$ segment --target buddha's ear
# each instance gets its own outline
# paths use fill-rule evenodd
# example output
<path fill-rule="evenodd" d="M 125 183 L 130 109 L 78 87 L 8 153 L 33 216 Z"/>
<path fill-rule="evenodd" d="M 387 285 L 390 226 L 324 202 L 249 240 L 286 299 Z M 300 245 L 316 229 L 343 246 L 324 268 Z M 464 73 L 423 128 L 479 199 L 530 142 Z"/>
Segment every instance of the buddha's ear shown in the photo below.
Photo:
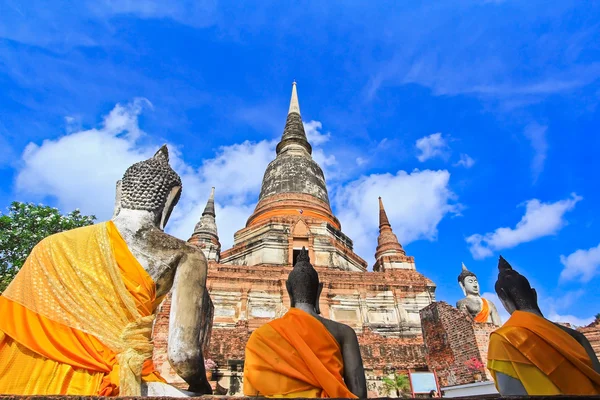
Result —
<path fill-rule="evenodd" d="M 116 186 L 116 190 L 115 203 L 114 208 L 113 219 L 118 215 L 121 209 L 122 186 L 122 181 L 118 179 Z"/>
<path fill-rule="evenodd" d="M 320 309 L 320 298 L 323 287 L 323 283 L 322 282 L 318 285 L 316 298 L 315 305 L 315 311 L 317 314 L 321 314 Z"/>
<path fill-rule="evenodd" d="M 459 286 L 460 286 L 462 291 L 465 296 L 467 295 L 467 294 L 466 290 L 462 281 L 460 283 L 459 281 Z"/>
<path fill-rule="evenodd" d="M 291 285 L 289 281 L 286 281 L 286 287 L 288 294 L 290 298 L 290 307 L 295 307 L 295 300 L 291 289 Z"/>
<path fill-rule="evenodd" d="M 180 198 L 182 190 L 182 186 L 177 186 L 172 189 L 167 198 L 163 210 L 159 226 L 162 231 L 165 227 L 174 208 L 178 202 Z"/>
<path fill-rule="evenodd" d="M 536 304 L 537 306 L 538 301 L 538 297 L 537 292 L 535 288 L 530 289 L 532 290 L 532 294 Z"/>

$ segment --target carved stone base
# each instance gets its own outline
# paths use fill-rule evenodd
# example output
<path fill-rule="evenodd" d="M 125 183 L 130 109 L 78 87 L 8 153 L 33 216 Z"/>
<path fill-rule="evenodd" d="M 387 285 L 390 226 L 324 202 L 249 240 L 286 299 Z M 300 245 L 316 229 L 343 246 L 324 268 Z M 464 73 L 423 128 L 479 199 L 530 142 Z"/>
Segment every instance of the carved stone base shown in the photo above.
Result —
<path fill-rule="evenodd" d="M 192 392 L 187 391 L 179 389 L 167 384 L 160 382 L 143 382 L 142 385 L 142 392 L 141 390 L 142 397 L 194 397 L 199 396 Z"/>

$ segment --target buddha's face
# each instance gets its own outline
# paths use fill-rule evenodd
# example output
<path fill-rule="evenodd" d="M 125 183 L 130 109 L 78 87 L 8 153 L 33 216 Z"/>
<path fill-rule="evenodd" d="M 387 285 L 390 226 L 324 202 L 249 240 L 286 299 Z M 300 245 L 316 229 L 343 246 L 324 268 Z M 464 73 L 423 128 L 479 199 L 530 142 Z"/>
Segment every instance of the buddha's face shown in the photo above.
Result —
<path fill-rule="evenodd" d="M 474 276 L 467 276 L 463 281 L 464 290 L 466 295 L 479 295 L 480 293 L 479 285 L 476 277 Z"/>

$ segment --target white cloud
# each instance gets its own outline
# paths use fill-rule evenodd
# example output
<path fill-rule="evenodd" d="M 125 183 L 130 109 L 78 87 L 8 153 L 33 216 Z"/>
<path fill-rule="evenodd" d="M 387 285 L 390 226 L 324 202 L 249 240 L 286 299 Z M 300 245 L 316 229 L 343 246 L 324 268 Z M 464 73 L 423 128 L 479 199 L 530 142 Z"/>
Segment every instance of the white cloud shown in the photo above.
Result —
<path fill-rule="evenodd" d="M 218 16 L 218 12 L 217 8 L 218 2 L 214 0 L 208 0 L 192 1 L 188 0 L 173 2 L 167 2 L 155 0 L 118 1 L 108 0 L 102 1 L 85 2 L 92 13 L 100 17 L 108 17 L 124 15 L 130 15 L 145 19 L 171 19 L 180 23 L 199 28 L 210 26 L 217 22 Z"/>
<path fill-rule="evenodd" d="M 460 206 L 451 202 L 455 197 L 449 187 L 450 172 L 443 170 L 435 171 L 429 170 L 408 172 L 400 171 L 396 174 L 376 174 L 365 176 L 348 183 L 338 190 L 334 198 L 334 205 L 342 225 L 342 229 L 354 242 L 356 253 L 367 260 L 373 259 L 378 231 L 378 196 L 382 197 L 388 217 L 401 244 L 405 245 L 417 239 L 435 240 L 437 236 L 437 225 L 447 214 L 458 214 Z"/>
<path fill-rule="evenodd" d="M 583 198 L 573 193 L 570 198 L 552 203 L 542 203 L 537 199 L 533 199 L 526 202 L 526 209 L 525 214 L 517 224 L 514 229 L 506 227 L 498 228 L 493 232 L 482 234 L 475 234 L 465 239 L 470 246 L 470 251 L 475 259 L 482 259 L 492 255 L 494 251 L 510 248 L 514 247 L 522 243 L 528 242 L 545 236 L 554 235 L 568 223 L 564 218 L 564 214 L 574 208 L 577 202 Z"/>
<path fill-rule="evenodd" d="M 470 168 L 475 164 L 475 160 L 468 155 L 464 153 L 460 155 L 460 160 L 453 166 L 463 166 L 468 169 L 469 168 Z"/>
<path fill-rule="evenodd" d="M 358 166 L 362 166 L 366 164 L 369 161 L 361 157 L 357 157 L 356 159 L 356 163 Z"/>
<path fill-rule="evenodd" d="M 138 116 L 149 103 L 144 99 L 137 99 L 131 103 L 124 106 L 118 104 L 104 119 L 101 128 L 72 132 L 56 140 L 46 140 L 40 145 L 29 143 L 23 154 L 22 167 L 17 176 L 16 188 L 21 194 L 40 199 L 50 197 L 55 199 L 60 207 L 66 211 L 79 208 L 86 214 L 96 214 L 101 221 L 110 218 L 113 210 L 116 182 L 130 165 L 153 155 L 161 143 L 141 144 L 141 138 L 153 140 L 138 127 Z M 184 162 L 176 146 L 169 145 L 172 166 L 181 175 L 183 186 L 182 198 L 175 209 L 167 228 L 169 232 L 184 240 L 189 237 L 204 208 L 211 186 L 216 186 L 217 221 L 223 248 L 229 248 L 233 241 L 233 232 L 244 227 L 243 223 L 252 211 L 259 192 L 264 170 L 275 154 L 275 141 L 262 141 L 257 143 L 247 142 L 219 148 L 215 157 L 205 160 L 199 168 L 194 168 Z"/>
<path fill-rule="evenodd" d="M 531 165 L 534 183 L 538 179 L 544 167 L 548 149 L 548 145 L 546 137 L 547 126 L 542 126 L 534 123 L 527 126 L 524 132 L 525 135 L 529 141 L 534 151 L 534 156 Z"/>
<path fill-rule="evenodd" d="M 331 136 L 330 132 L 325 133 L 319 132 L 322 128 L 322 123 L 319 121 L 312 120 L 308 122 L 303 123 L 306 135 L 309 142 L 312 146 L 318 146 L 328 141 Z"/>
<path fill-rule="evenodd" d="M 17 176 L 16 187 L 18 192 L 40 198 L 49 197 L 55 198 L 62 209 L 69 210 L 79 208 L 86 213 L 94 213 L 100 218 L 107 218 L 112 214 L 115 192 L 115 184 L 128 166 L 152 155 L 157 148 L 137 145 L 137 141 L 143 134 L 137 124 L 137 119 L 144 106 L 150 104 L 144 99 L 136 99 L 130 104 L 123 106 L 119 104 L 105 117 L 100 128 L 80 131 L 66 135 L 56 140 L 46 140 L 40 145 L 29 143 L 26 147 L 22 156 L 22 167 Z"/>
<path fill-rule="evenodd" d="M 554 322 L 564 323 L 568 323 L 576 327 L 580 327 L 590 325 L 595 319 L 595 317 L 580 318 L 569 314 L 560 314 L 553 312 L 547 315 L 546 318 Z"/>
<path fill-rule="evenodd" d="M 416 141 L 416 145 L 417 149 L 421 152 L 417 157 L 420 162 L 423 162 L 427 160 L 432 158 L 439 157 L 443 158 L 447 157 L 449 153 L 449 149 L 446 140 L 441 136 L 443 135 L 439 132 L 421 138 Z"/>
<path fill-rule="evenodd" d="M 23 155 L 22 165 L 17 178 L 17 190 L 27 196 L 40 199 L 52 197 L 65 212 L 77 208 L 88 214 L 96 214 L 101 221 L 110 218 L 113 210 L 116 182 L 129 165 L 152 156 L 160 144 L 142 131 L 138 124 L 138 115 L 150 104 L 145 99 L 139 99 L 127 105 L 117 105 L 104 119 L 100 128 L 71 132 L 55 140 L 46 140 L 41 145 L 29 144 Z M 372 257 L 377 236 L 378 216 L 377 196 L 383 196 L 390 219 L 395 226 L 395 231 L 403 244 L 419 239 L 435 240 L 437 233 L 437 225 L 445 215 L 459 212 L 459 206 L 450 203 L 454 196 L 449 188 L 449 171 L 415 171 L 411 173 L 400 171 L 396 175 L 385 174 L 362 177 L 338 189 L 334 202 L 342 222 L 347 221 L 344 230 L 355 242 L 357 252 L 367 258 Z M 269 162 L 274 158 L 276 141 L 245 142 L 221 147 L 212 158 L 204 160 L 197 169 L 185 162 L 176 146 L 170 145 L 171 165 L 181 175 L 184 193 L 167 226 L 167 231 L 182 239 L 188 239 L 201 215 L 212 185 L 216 187 L 216 210 L 220 240 L 224 250 L 232 246 L 234 232 L 244 227 L 244 222 L 252 212 L 259 193 L 264 172 Z M 335 157 L 326 155 L 317 147 L 314 156 L 325 168 L 335 164 Z M 357 220 L 365 221 L 360 224 L 349 223 Z"/>
<path fill-rule="evenodd" d="M 564 268 L 560 276 L 561 281 L 565 281 L 578 279 L 585 284 L 597 275 L 600 264 L 600 244 L 596 247 L 594 247 L 587 250 L 580 249 L 567 256 L 561 255 L 560 260 L 564 267 Z"/>

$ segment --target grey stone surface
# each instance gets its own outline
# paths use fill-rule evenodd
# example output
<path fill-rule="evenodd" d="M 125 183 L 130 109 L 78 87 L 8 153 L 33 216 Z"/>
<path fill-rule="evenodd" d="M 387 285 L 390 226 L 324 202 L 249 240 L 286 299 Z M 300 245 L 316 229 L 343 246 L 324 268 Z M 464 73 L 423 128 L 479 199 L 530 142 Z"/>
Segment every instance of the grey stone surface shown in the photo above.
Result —
<path fill-rule="evenodd" d="M 322 170 L 318 164 L 314 161 L 308 153 L 290 153 L 279 154 L 268 166 L 264 175 L 260 194 L 259 201 L 271 195 L 282 193 L 302 193 L 311 195 L 329 204 L 329 200 L 326 185 L 325 178 Z"/>

